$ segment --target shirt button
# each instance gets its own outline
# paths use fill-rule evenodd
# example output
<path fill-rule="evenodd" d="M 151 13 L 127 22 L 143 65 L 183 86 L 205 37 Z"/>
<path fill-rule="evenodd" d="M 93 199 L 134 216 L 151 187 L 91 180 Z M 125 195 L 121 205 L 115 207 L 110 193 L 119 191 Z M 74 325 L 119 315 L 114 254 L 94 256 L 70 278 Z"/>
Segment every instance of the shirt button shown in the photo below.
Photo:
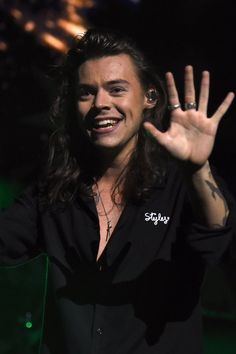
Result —
<path fill-rule="evenodd" d="M 104 334 L 103 333 L 103 330 L 100 328 L 97 329 L 97 334 L 100 335 Z"/>

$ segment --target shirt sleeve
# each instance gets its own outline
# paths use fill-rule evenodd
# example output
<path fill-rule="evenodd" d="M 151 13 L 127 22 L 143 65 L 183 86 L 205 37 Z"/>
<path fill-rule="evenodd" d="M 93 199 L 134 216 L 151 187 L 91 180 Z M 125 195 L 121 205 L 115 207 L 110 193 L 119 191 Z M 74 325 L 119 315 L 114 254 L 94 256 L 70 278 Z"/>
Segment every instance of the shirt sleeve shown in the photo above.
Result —
<path fill-rule="evenodd" d="M 10 265 L 26 261 L 39 253 L 37 225 L 37 205 L 36 188 L 33 187 L 28 188 L 17 198 L 12 206 L 0 214 L 0 265 Z"/>

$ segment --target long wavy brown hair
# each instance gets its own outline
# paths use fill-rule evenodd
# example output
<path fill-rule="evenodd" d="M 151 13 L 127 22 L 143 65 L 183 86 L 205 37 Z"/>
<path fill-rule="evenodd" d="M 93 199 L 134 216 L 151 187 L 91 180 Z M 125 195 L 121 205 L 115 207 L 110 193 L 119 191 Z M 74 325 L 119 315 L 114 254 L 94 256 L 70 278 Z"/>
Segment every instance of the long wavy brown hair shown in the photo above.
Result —
<path fill-rule="evenodd" d="M 81 64 L 90 59 L 126 54 L 130 56 L 136 68 L 143 89 L 155 88 L 156 100 L 155 108 L 144 111 L 144 120 L 150 121 L 159 129 L 164 130 L 163 118 L 166 104 L 166 96 L 164 86 L 154 66 L 146 59 L 133 40 L 117 32 L 101 29 L 89 29 L 84 35 L 75 39 L 75 43 L 69 51 L 63 63 L 59 68 L 61 83 L 59 93 L 52 107 L 51 116 L 53 131 L 49 143 L 49 158 L 43 184 L 43 193 L 48 203 L 63 202 L 71 202 L 79 192 L 89 197 L 93 195 L 91 187 L 98 175 L 96 152 L 94 147 L 85 136 L 80 127 L 77 106 L 78 69 Z M 149 136 L 141 125 L 139 130 L 137 146 L 124 169 L 117 180 L 113 192 L 113 197 L 117 192 L 121 193 L 123 200 L 128 201 L 139 202 L 147 198 L 153 186 L 161 182 L 165 176 L 166 168 L 166 157 L 160 146 Z"/>

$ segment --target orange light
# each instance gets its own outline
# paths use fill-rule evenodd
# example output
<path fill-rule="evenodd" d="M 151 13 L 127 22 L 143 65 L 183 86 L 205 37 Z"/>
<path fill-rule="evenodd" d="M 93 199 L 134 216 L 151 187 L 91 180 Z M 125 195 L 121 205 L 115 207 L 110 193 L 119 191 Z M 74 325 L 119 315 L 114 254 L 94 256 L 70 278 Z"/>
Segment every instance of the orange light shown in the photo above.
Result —
<path fill-rule="evenodd" d="M 13 17 L 18 20 L 22 18 L 23 15 L 21 11 L 15 8 L 12 8 L 10 12 Z"/>
<path fill-rule="evenodd" d="M 35 23 L 33 21 L 29 21 L 24 25 L 24 29 L 28 32 L 30 32 L 34 30 L 35 28 Z"/>
<path fill-rule="evenodd" d="M 74 6 L 78 8 L 87 7 L 87 8 L 95 6 L 94 5 L 94 1 L 92 0 L 67 0 L 67 3 Z"/>
<path fill-rule="evenodd" d="M 6 42 L 2 41 L 0 41 L 0 51 L 4 52 L 5 51 L 8 49 L 8 46 Z"/>
<path fill-rule="evenodd" d="M 57 21 L 58 27 L 60 27 L 61 28 L 69 34 L 73 36 L 75 36 L 86 31 L 86 28 L 84 26 L 75 24 L 66 20 L 62 19 L 60 19 Z"/>
<path fill-rule="evenodd" d="M 40 38 L 43 43 L 48 45 L 54 49 L 55 49 L 61 52 L 66 52 L 68 49 L 68 47 L 65 42 L 64 42 L 60 40 L 54 36 L 46 32 L 40 34 Z"/>

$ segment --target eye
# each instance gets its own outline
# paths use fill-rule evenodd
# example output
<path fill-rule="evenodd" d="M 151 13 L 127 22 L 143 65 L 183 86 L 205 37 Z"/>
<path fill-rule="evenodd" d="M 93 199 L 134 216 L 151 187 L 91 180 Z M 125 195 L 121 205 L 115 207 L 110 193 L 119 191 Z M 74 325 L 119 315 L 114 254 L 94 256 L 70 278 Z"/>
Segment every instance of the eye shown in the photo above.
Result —
<path fill-rule="evenodd" d="M 119 95 L 126 91 L 126 89 L 124 87 L 120 86 L 115 86 L 110 89 L 110 93 L 114 95 Z"/>
<path fill-rule="evenodd" d="M 93 93 L 91 89 L 86 87 L 79 87 L 78 92 L 78 99 L 81 100 L 85 100 L 89 98 Z"/>

